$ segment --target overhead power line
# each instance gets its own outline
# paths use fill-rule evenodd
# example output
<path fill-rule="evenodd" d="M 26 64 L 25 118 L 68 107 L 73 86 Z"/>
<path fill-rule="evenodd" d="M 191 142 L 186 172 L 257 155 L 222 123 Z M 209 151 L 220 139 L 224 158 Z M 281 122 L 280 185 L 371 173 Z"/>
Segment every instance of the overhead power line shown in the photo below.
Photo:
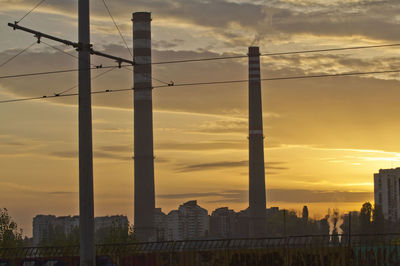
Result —
<path fill-rule="evenodd" d="M 62 49 L 59 48 L 53 45 L 49 44 L 46 42 L 42 40 L 41 39 L 41 43 L 43 43 L 49 47 L 60 52 L 65 54 L 69 56 L 79 60 L 78 56 L 75 55 L 67 52 Z"/>
<path fill-rule="evenodd" d="M 72 72 L 76 72 L 80 70 L 78 69 L 74 68 L 76 69 L 69 69 L 52 71 L 38 72 L 29 73 L 10 75 L 0 76 L 0 79 L 17 78 L 21 77 L 34 76 L 43 75 L 56 74 Z M 91 67 L 90 70 L 95 70 L 111 68 L 121 68 L 118 66 L 94 66 L 96 67 Z M 121 67 L 127 66 L 129 65 L 121 65 Z"/>
<path fill-rule="evenodd" d="M 128 45 L 120 30 L 111 13 L 110 9 L 109 9 L 105 0 L 102 0 L 103 3 L 111 19 L 112 19 L 113 23 L 115 26 L 120 36 L 128 51 L 131 56 L 132 58 L 133 56 L 133 55 L 129 47 L 128 46 Z"/>
<path fill-rule="evenodd" d="M 308 50 L 304 50 L 289 52 L 266 53 L 260 55 L 263 56 L 274 56 L 285 55 L 298 54 L 315 53 L 322 52 L 341 51 L 349 50 L 368 49 L 378 48 L 391 47 L 395 47 L 400 46 L 400 43 L 396 43 L 392 44 L 373 45 L 367 46 L 357 46 L 351 47 L 333 48 L 324 49 Z"/>
<path fill-rule="evenodd" d="M 296 51 L 275 53 L 263 54 L 260 56 L 276 56 L 280 55 L 301 54 L 321 52 L 337 51 L 346 50 L 365 49 L 376 48 L 391 47 L 400 46 L 400 43 L 396 43 L 394 44 L 390 44 L 367 46 L 348 47 L 340 48 L 324 49 L 316 50 L 312 50 Z M 178 60 L 155 62 L 150 63 L 153 65 L 170 64 L 179 63 L 196 62 L 217 60 L 221 60 L 243 58 L 247 58 L 247 55 L 240 55 L 236 56 L 216 57 L 197 59 L 192 59 Z M 78 71 L 78 69 L 71 70 L 65 70 L 46 72 L 31 73 L 11 75 L 5 76 L 0 76 L 0 79 L 21 77 L 41 75 L 55 74 L 69 72 Z M 123 67 L 127 67 L 132 65 L 120 65 Z M 99 67 L 95 67 L 91 69 L 96 69 Z M 102 68 L 108 68 L 103 66 Z M 112 65 L 108 67 L 113 67 Z"/>
<path fill-rule="evenodd" d="M 342 73 L 332 74 L 324 74 L 312 75 L 298 76 L 280 77 L 264 78 L 260 81 L 278 81 L 283 80 L 306 79 L 332 77 L 355 76 L 364 75 L 381 74 L 400 73 L 400 69 L 398 70 L 389 70 L 381 71 L 361 72 Z M 185 86 L 189 86 L 212 85 L 225 84 L 244 83 L 250 81 L 247 79 L 243 80 L 239 80 L 217 81 L 204 82 L 182 83 L 166 85 L 153 86 L 153 88 L 180 87 Z M 5 103 L 17 102 L 33 100 L 41 99 L 56 98 L 75 96 L 79 93 L 69 93 L 71 94 L 51 95 L 47 95 L 34 97 L 14 99 L 0 101 L 0 104 Z M 127 89 L 119 89 L 113 90 L 109 89 L 100 91 L 92 91 L 91 94 L 102 94 L 120 92 L 127 91 L 131 91 L 135 88 L 129 88 Z"/>
<path fill-rule="evenodd" d="M 393 44 L 374 45 L 368 46 L 343 47 L 341 48 L 319 49 L 313 50 L 308 50 L 290 51 L 286 52 L 266 53 L 259 55 L 261 56 L 277 56 L 286 55 L 301 54 L 314 53 L 323 52 L 342 51 L 349 50 L 370 49 L 374 48 L 395 47 L 400 46 L 400 43 L 395 43 Z M 208 61 L 221 60 L 234 59 L 247 58 L 247 55 L 238 55 L 234 56 L 230 56 L 214 57 L 194 59 L 172 60 L 168 61 L 152 62 L 151 65 L 171 64 L 180 63 L 197 62 Z"/>
<path fill-rule="evenodd" d="M 42 0 L 40 1 L 29 11 L 21 18 L 17 21 L 15 22 L 18 23 L 20 22 L 26 17 L 37 8 L 44 2 L 47 0 Z"/>
<path fill-rule="evenodd" d="M 102 76 L 107 74 L 112 71 L 116 69 L 115 68 L 111 68 L 105 71 L 104 72 L 92 77 L 91 80 L 92 81 Z M 57 93 L 55 93 L 55 95 L 59 94 L 60 95 L 64 94 L 72 90 L 73 89 L 77 88 L 79 85 L 77 84 L 67 89 Z"/>
<path fill-rule="evenodd" d="M 4 66 L 13 60 L 17 57 L 22 54 L 36 44 L 36 41 L 34 42 L 16 54 L 10 58 L 8 59 L 4 62 L 0 64 L 0 68 Z"/>

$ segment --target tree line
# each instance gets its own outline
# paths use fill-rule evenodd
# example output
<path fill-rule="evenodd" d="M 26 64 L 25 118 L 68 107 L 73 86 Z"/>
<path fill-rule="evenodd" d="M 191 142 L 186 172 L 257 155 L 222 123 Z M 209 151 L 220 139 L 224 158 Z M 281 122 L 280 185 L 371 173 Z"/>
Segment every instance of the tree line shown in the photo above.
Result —
<path fill-rule="evenodd" d="M 278 210 L 267 215 L 267 229 L 268 237 L 274 237 L 316 235 L 376 235 L 388 233 L 400 233 L 400 223 L 385 219 L 381 207 L 376 205 L 374 208 L 370 202 L 365 202 L 362 206 L 359 212 L 350 212 L 346 214 L 341 213 L 336 209 L 331 210 L 321 219 L 314 219 L 309 217 L 308 207 L 304 206 L 302 213 L 298 215 L 295 210 Z M 7 208 L 0 209 L 0 248 L 11 248 L 27 246 L 32 246 L 32 240 L 23 236 L 23 231 L 12 218 L 8 213 Z M 95 235 L 97 244 L 131 243 L 136 241 L 133 226 L 129 224 L 123 225 L 119 223 L 113 223 L 112 227 L 104 227 L 97 230 Z M 72 228 L 68 233 L 61 226 L 49 227 L 47 238 L 39 243 L 39 246 L 72 246 L 79 245 L 79 227 Z"/>

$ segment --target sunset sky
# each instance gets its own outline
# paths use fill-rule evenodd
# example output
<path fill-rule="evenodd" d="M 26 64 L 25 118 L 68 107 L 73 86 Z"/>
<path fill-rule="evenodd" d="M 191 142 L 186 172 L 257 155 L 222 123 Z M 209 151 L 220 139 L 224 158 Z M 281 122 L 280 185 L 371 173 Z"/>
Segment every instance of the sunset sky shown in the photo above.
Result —
<path fill-rule="evenodd" d="M 321 217 L 331 208 L 338 208 L 342 212 L 360 209 L 363 202 L 373 200 L 373 174 L 380 169 L 400 166 L 400 81 L 399 74 L 375 75 L 262 82 L 266 169 L 267 207 L 276 206 L 298 210 L 307 204 L 312 217 Z M 261 53 L 268 53 L 394 43 L 400 42 L 400 4 L 397 0 L 179 0 L 107 0 L 108 5 L 128 44 L 132 45 L 131 12 L 152 11 L 153 62 L 234 55 L 245 55 L 249 45 L 259 46 Z M 228 206 L 238 211 L 248 207 L 248 112 L 247 83 L 221 85 L 159 88 L 153 90 L 156 198 L 156 205 L 166 213 L 189 199 L 197 199 L 199 205 L 211 211 L 218 207 Z M 32 218 L 37 214 L 78 215 L 77 97 L 64 98 L 0 104 L 0 207 L 6 207 L 27 235 L 31 235 Z M 133 223 L 133 92 L 120 92 L 93 96 L 95 216 L 125 214 Z M 400 69 L 400 47 L 262 57 L 261 78 L 335 73 L 392 70 Z M 153 66 L 153 75 L 157 80 L 176 83 L 247 79 L 247 58 Z M 20 25 L 77 42 L 77 0 L 47 0 L 37 9 L 21 21 Z M 77 72 L 19 78 L 0 79 L 0 100 L 48 95 L 63 91 L 77 84 Z M 31 34 L 13 30 L 6 25 L 19 19 L 36 4 L 38 0 L 0 0 L 0 64 L 36 41 Z M 15 74 L 76 68 L 77 60 L 42 43 L 37 44 L 0 69 L 0 76 Z M 91 38 L 94 49 L 126 58 L 130 57 L 101 0 L 91 0 Z M 132 71 L 123 68 L 112 71 L 92 81 L 92 90 L 132 88 Z M 73 49 L 48 40 L 43 41 L 74 55 Z M 94 64 L 115 65 L 113 61 L 92 56 Z M 93 70 L 92 77 L 108 70 Z M 163 84 L 154 80 L 154 86 Z"/>

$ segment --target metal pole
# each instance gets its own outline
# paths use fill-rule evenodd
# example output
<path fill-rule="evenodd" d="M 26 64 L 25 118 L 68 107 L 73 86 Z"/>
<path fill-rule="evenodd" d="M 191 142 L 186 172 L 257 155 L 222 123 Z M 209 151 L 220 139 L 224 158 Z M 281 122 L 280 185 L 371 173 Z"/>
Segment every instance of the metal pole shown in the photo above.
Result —
<path fill-rule="evenodd" d="M 78 56 L 79 58 L 79 147 L 79 187 L 80 241 L 80 266 L 91 266 L 95 265 L 94 221 L 93 175 L 92 140 L 92 125 L 91 102 L 91 83 L 90 60 L 90 33 L 89 10 L 89 0 L 79 0 L 78 5 L 78 20 L 79 28 L 78 33 L 79 42 L 78 46 L 79 52 Z"/>

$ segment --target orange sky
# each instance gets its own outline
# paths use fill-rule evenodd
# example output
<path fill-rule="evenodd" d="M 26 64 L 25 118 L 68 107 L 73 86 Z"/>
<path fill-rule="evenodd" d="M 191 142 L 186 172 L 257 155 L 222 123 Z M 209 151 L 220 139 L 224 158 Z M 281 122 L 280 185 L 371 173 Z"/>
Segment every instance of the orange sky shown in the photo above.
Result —
<path fill-rule="evenodd" d="M 398 139 L 400 106 L 397 101 L 400 95 L 398 75 L 367 76 L 262 82 L 265 142 L 267 205 L 299 210 L 307 204 L 312 216 L 319 217 L 327 213 L 328 208 L 338 208 L 342 211 L 359 210 L 364 201 L 373 201 L 373 174 L 380 169 L 400 166 L 400 143 Z M 263 1 L 211 1 L 207 3 L 198 0 L 148 1 L 110 1 L 110 9 L 131 46 L 131 11 L 152 11 L 153 61 L 245 54 L 249 45 L 259 45 L 262 53 L 393 43 L 399 41 L 400 6 L 395 0 L 387 1 L 293 1 L 285 0 Z M 248 161 L 247 122 L 247 83 L 208 86 L 159 88 L 153 91 L 154 121 L 156 204 L 167 212 L 188 200 L 195 199 L 211 213 L 214 208 L 228 206 L 238 211 L 247 207 Z M 0 207 L 6 207 L 27 234 L 31 234 L 32 217 L 38 214 L 73 215 L 78 213 L 77 114 L 76 98 L 0 104 L 0 186 Z M 132 222 L 133 212 L 133 116 L 131 91 L 93 97 L 95 215 L 125 214 Z M 268 57 L 262 57 L 261 74 L 263 78 L 315 74 L 400 69 L 398 47 L 344 52 Z M 247 79 L 247 63 L 245 59 L 209 62 L 153 66 L 153 74 L 157 79 L 174 83 Z M 76 4 L 48 1 L 20 23 L 25 26 L 76 41 Z M 52 94 L 73 87 L 77 81 L 76 73 L 0 80 L 0 100 Z M 43 44 L 37 44 L 1 69 L 0 76 L 77 67 L 77 60 Z M 36 1 L 0 0 L 3 8 L 0 12 L 0 31 L 4 37 L 0 42 L 0 64 L 34 41 L 30 34 L 12 30 L 4 25 L 21 17 Z M 103 6 L 92 3 L 92 41 L 96 49 L 124 57 L 129 56 Z M 125 69 L 116 69 L 92 82 L 92 90 L 128 88 L 132 86 L 132 71 Z M 95 64 L 111 65 L 115 63 L 99 58 L 92 58 Z M 47 41 L 72 54 L 76 51 Z M 106 70 L 96 70 L 93 75 Z"/>

